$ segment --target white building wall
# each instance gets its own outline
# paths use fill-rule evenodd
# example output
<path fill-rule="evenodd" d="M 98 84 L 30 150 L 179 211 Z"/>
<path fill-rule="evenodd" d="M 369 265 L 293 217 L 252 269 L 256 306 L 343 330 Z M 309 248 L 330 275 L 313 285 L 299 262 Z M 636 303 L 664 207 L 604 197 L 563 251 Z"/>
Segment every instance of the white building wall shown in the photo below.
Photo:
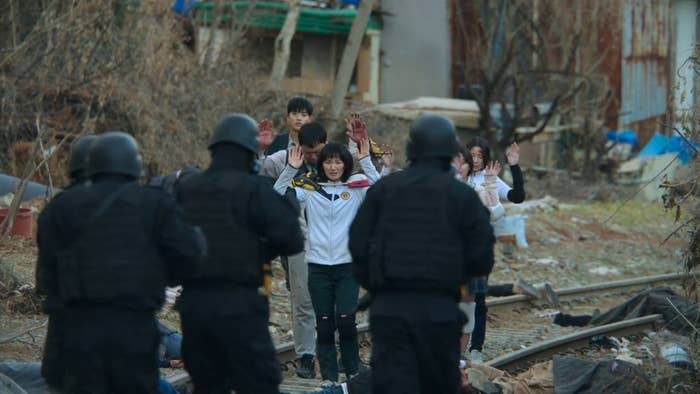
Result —
<path fill-rule="evenodd" d="M 382 0 L 382 9 L 388 13 L 383 19 L 381 46 L 382 53 L 381 62 L 380 102 L 391 102 L 408 100 L 421 96 L 450 97 L 450 53 L 451 49 L 449 4 L 448 0 Z"/>

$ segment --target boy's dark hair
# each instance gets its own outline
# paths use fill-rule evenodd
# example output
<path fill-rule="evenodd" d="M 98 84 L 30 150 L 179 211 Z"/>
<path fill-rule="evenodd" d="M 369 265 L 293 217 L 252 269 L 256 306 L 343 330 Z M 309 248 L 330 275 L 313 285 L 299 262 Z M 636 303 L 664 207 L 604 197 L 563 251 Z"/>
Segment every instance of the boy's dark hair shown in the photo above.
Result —
<path fill-rule="evenodd" d="M 485 167 L 491 162 L 490 149 L 487 144 L 484 138 L 479 137 L 475 137 L 467 144 L 467 148 L 470 152 L 473 147 L 477 147 L 481 148 L 482 152 L 483 162 L 483 166 Z M 471 154 L 468 155 L 471 156 Z"/>
<path fill-rule="evenodd" d="M 313 115 L 313 105 L 306 99 L 302 97 L 293 97 L 288 101 L 287 106 L 287 115 L 293 112 L 297 112 L 306 111 L 308 115 Z"/>
<path fill-rule="evenodd" d="M 320 181 L 323 182 L 329 181 L 323 169 L 323 164 L 327 159 L 334 158 L 339 158 L 344 164 L 344 169 L 340 181 L 345 182 L 351 176 L 353 168 L 353 159 L 351 154 L 347 148 L 342 144 L 331 142 L 326 145 L 321 151 L 317 163 L 317 173 Z"/>
<path fill-rule="evenodd" d="M 327 133 L 324 127 L 320 123 L 316 122 L 312 122 L 303 125 L 300 129 L 298 139 L 299 137 L 299 144 L 307 147 L 312 148 L 316 145 L 320 143 L 327 143 Z"/>

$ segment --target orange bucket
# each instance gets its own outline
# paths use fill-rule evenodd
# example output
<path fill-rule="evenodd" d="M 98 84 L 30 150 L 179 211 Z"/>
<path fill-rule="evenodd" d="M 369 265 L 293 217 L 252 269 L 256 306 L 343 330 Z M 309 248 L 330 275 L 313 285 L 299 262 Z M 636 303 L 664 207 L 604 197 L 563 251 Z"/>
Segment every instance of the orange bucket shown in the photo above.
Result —
<path fill-rule="evenodd" d="M 31 210 L 26 208 L 19 208 L 15 216 L 15 217 L 12 229 L 10 233 L 12 235 L 27 237 L 32 237 L 32 217 L 33 215 Z M 6 208 L 2 208 L 0 211 L 0 224 L 4 221 L 8 214 L 9 210 Z M 3 233 L 5 228 L 3 225 L 2 231 Z"/>

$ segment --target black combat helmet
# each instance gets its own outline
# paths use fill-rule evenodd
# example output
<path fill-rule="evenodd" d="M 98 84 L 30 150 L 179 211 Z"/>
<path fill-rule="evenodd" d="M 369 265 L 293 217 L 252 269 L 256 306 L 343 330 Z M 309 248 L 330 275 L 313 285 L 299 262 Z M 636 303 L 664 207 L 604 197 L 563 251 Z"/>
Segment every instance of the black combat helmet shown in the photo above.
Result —
<path fill-rule="evenodd" d="M 98 174 L 119 174 L 131 176 L 138 178 L 141 176 L 141 157 L 137 142 L 131 135 L 120 131 L 113 131 L 100 134 L 90 147 L 86 167 L 87 176 L 92 177 Z"/>
<path fill-rule="evenodd" d="M 258 126 L 256 121 L 249 116 L 244 114 L 234 113 L 224 117 L 216 127 L 210 141 L 208 148 L 211 149 L 216 145 L 222 143 L 232 143 L 237 144 L 248 150 L 254 154 L 257 154 L 259 148 L 258 131 Z"/>
<path fill-rule="evenodd" d="M 78 180 L 85 176 L 85 170 L 88 153 L 92 143 L 98 138 L 94 135 L 87 135 L 82 137 L 81 137 L 72 143 L 71 148 L 71 154 L 69 162 L 68 171 L 69 176 L 71 179 Z"/>
<path fill-rule="evenodd" d="M 409 160 L 432 157 L 447 158 L 451 158 L 458 154 L 459 150 L 459 145 L 456 138 L 455 127 L 451 120 L 444 116 L 433 114 L 423 114 L 416 118 L 411 126 L 407 148 L 407 156 Z"/>

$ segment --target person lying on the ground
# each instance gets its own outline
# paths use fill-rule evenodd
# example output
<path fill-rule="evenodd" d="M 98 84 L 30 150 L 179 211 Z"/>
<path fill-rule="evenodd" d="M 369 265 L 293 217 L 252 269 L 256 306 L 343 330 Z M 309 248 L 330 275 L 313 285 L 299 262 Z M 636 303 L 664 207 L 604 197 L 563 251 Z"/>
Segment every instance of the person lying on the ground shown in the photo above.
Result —
<path fill-rule="evenodd" d="M 603 325 L 630 319 L 656 314 L 661 314 L 671 330 L 682 333 L 690 333 L 695 330 L 689 322 L 697 322 L 700 318 L 700 312 L 697 304 L 677 294 L 668 287 L 659 287 L 641 292 L 619 305 L 601 314 L 597 313 L 590 315 L 572 315 L 560 313 L 555 315 L 553 323 L 562 326 L 572 326 Z"/>
<path fill-rule="evenodd" d="M 10 394 L 44 393 L 47 394 L 61 394 L 62 391 L 48 385 L 41 373 L 41 363 L 35 362 L 25 362 L 3 361 L 0 364 L 0 376 L 6 376 L 14 385 L 5 384 L 0 378 L 0 392 L 5 393 L 9 392 L 3 390 L 9 387 L 14 387 L 16 391 L 9 391 Z M 167 381 L 161 378 L 158 384 L 158 394 L 185 394 L 188 392 L 178 391 Z M 17 387 L 23 391 L 17 391 Z"/>

